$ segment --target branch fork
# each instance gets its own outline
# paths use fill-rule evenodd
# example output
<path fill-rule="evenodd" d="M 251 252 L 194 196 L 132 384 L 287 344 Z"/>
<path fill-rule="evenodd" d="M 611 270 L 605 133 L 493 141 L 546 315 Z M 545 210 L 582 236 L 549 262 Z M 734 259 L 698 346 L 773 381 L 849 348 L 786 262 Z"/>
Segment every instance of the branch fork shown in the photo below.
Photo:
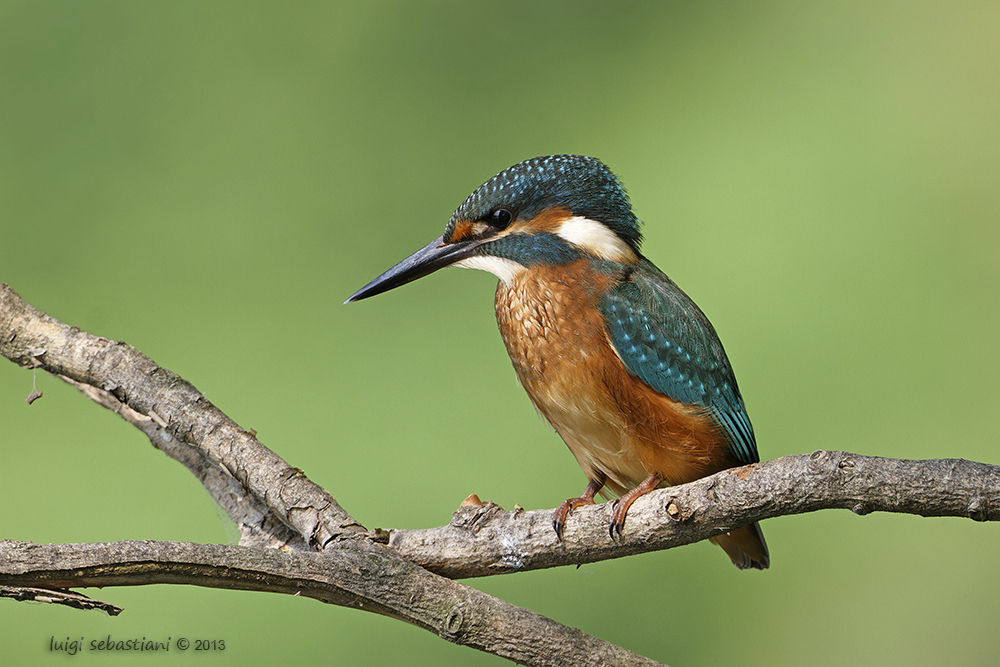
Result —
<path fill-rule="evenodd" d="M 23 367 L 48 371 L 142 431 L 152 444 L 192 472 L 241 530 L 239 546 L 150 541 L 49 545 L 0 540 L 0 597 L 37 600 L 118 614 L 121 608 L 65 590 L 78 587 L 178 583 L 233 589 L 281 592 L 387 615 L 429 630 L 448 640 L 531 665 L 654 665 L 658 663 L 530 611 L 509 604 L 452 580 L 599 561 L 691 543 L 764 519 L 831 508 L 848 509 L 859 515 L 880 511 L 1000 521 L 1000 467 L 958 459 L 910 461 L 828 451 L 786 457 L 729 470 L 680 486 L 656 490 L 635 500 L 620 538 L 608 537 L 611 503 L 579 507 L 568 517 L 561 542 L 552 527 L 553 510 L 505 509 L 470 495 L 446 526 L 419 530 L 367 530 L 327 492 L 258 441 L 255 432 L 241 428 L 184 380 L 125 343 L 98 337 L 64 324 L 26 303 L 8 286 L 0 283 L 0 354 Z"/>

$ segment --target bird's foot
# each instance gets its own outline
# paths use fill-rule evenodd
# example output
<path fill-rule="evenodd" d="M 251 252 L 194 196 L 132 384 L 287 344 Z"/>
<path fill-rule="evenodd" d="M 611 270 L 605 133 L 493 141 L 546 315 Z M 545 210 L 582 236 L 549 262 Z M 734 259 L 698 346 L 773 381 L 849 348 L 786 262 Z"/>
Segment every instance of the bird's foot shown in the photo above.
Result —
<path fill-rule="evenodd" d="M 562 502 L 556 509 L 553 516 L 553 527 L 556 533 L 557 539 L 561 541 L 566 519 L 571 511 L 582 506 L 595 504 L 593 498 L 586 499 L 582 495 L 581 497 L 568 499 Z"/>
<path fill-rule="evenodd" d="M 567 499 L 556 508 L 553 515 L 553 527 L 557 536 L 557 540 L 561 541 L 566 520 L 570 512 L 575 509 L 582 506 L 595 504 L 594 497 L 605 484 L 606 478 L 604 474 L 600 473 L 598 479 L 590 481 L 584 491 L 579 497 Z"/>
<path fill-rule="evenodd" d="M 652 491 L 664 480 L 654 472 L 641 483 L 614 501 L 612 518 L 609 528 L 609 534 L 612 540 L 620 538 L 623 530 L 627 513 L 632 504 L 640 497 Z"/>

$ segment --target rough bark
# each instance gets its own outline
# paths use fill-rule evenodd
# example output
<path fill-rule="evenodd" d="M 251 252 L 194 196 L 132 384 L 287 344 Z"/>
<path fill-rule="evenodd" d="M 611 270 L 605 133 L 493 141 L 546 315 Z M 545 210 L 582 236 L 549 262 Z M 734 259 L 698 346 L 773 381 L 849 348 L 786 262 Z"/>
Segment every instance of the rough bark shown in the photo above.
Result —
<path fill-rule="evenodd" d="M 0 354 L 24 367 L 42 369 L 76 386 L 83 394 L 141 429 L 153 444 L 194 473 L 242 531 L 239 546 L 157 542 L 45 545 L 0 541 L 0 597 L 32 599 L 115 613 L 121 609 L 62 589 L 79 587 L 179 583 L 221 588 L 283 592 L 400 618 L 452 641 L 531 665 L 647 665 L 658 664 L 530 611 L 515 607 L 450 579 L 591 562 L 695 542 L 761 519 L 829 508 L 847 508 L 860 515 L 876 511 L 966 517 L 979 521 L 1000 520 L 1000 467 L 956 459 L 911 461 L 820 451 L 733 469 L 678 487 L 658 490 L 635 501 L 620 539 L 608 538 L 611 504 L 579 508 L 569 517 L 562 542 L 555 539 L 551 510 L 511 511 L 470 499 L 447 526 L 423 530 L 366 531 L 336 500 L 223 414 L 190 384 L 124 343 L 97 337 L 62 323 L 25 303 L 9 286 L 0 284 Z"/>
<path fill-rule="evenodd" d="M 403 620 L 432 632 L 449 641 L 503 656 L 524 665 L 655 665 L 659 664 L 526 609 L 519 608 L 476 590 L 431 573 L 403 559 L 383 545 L 348 543 L 321 552 L 293 551 L 253 547 L 150 541 L 129 541 L 112 543 L 47 545 L 0 540 L 0 585 L 8 587 L 29 585 L 49 589 L 161 584 L 184 584 L 227 589 L 276 592 L 313 598 L 327 603 L 370 611 Z"/>
<path fill-rule="evenodd" d="M 232 421 L 187 382 L 125 343 L 96 337 L 56 320 L 23 301 L 9 286 L 0 283 L 0 354 L 23 367 L 42 369 L 78 387 L 86 395 L 142 430 L 154 445 L 189 468 L 241 529 L 240 547 L 152 542 L 124 542 L 94 545 L 39 545 L 9 541 L 0 543 L 0 580 L 8 597 L 59 602 L 68 587 L 187 583 L 209 587 L 277 591 L 314 597 L 325 602 L 371 611 L 410 622 L 446 639 L 529 665 L 654 665 L 658 663 L 564 625 L 423 569 L 384 544 L 389 536 L 383 531 L 366 532 L 325 489 L 316 485 Z M 51 595 L 33 593 L 29 588 L 53 590 Z M 106 603 L 94 602 L 93 608 L 105 608 Z"/>
<path fill-rule="evenodd" d="M 552 510 L 506 511 L 491 503 L 461 507 L 447 526 L 418 530 L 390 530 L 389 546 L 427 569 L 452 578 L 464 578 L 586 563 L 688 544 L 763 519 L 824 509 L 843 508 L 862 515 L 877 511 L 970 518 L 977 521 L 1000 521 L 1000 466 L 955 459 L 913 461 L 865 456 L 837 451 L 817 451 L 807 455 L 794 455 L 722 472 L 685 485 L 657 490 L 638 499 L 631 508 L 621 539 L 611 540 L 607 531 L 612 511 L 612 502 L 575 510 L 568 520 L 562 541 L 557 541 L 552 526 Z"/>

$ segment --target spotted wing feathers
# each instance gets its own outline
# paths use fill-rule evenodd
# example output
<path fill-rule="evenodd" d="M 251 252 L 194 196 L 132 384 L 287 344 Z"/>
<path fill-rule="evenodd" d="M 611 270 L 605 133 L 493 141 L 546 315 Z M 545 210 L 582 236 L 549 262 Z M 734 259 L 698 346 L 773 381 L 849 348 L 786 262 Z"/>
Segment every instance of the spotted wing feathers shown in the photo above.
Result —
<path fill-rule="evenodd" d="M 743 464 L 759 461 L 753 430 L 730 365 L 714 328 L 696 305 L 665 275 L 643 258 L 636 270 L 604 296 L 600 308 L 607 321 L 609 337 L 617 353 L 631 372 L 652 388 L 676 401 L 707 408 L 729 439 L 733 453 Z"/>

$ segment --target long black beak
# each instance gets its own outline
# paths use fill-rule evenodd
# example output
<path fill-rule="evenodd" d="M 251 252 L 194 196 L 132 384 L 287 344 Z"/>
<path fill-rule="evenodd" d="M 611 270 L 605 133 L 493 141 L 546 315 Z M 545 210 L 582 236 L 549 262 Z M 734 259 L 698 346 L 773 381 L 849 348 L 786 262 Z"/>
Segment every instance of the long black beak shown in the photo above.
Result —
<path fill-rule="evenodd" d="M 346 300 L 345 304 L 361 300 L 390 290 L 423 277 L 439 269 L 455 263 L 473 254 L 476 248 L 480 245 L 480 241 L 468 241 L 449 244 L 445 243 L 442 235 L 420 250 L 414 253 L 367 284 Z"/>

